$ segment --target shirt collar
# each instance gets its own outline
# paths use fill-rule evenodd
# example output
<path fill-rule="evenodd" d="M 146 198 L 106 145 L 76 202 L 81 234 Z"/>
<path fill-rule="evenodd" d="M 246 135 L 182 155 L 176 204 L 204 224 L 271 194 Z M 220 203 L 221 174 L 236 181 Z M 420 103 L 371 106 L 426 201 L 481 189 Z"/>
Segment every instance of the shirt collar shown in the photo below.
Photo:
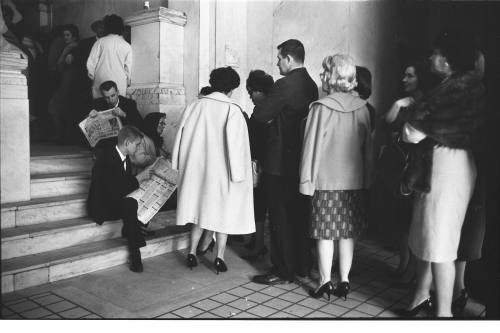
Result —
<path fill-rule="evenodd" d="M 120 157 L 122 162 L 124 162 L 126 158 L 126 155 L 123 155 L 119 148 L 117 147 L 119 146 L 115 146 L 115 148 L 117 151 Z"/>

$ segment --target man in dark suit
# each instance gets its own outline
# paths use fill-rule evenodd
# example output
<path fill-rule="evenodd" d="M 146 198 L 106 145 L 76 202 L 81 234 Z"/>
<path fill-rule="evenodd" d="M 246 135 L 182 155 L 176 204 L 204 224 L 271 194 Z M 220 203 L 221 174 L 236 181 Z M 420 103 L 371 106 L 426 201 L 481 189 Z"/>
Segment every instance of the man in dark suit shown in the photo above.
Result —
<path fill-rule="evenodd" d="M 271 259 L 273 267 L 267 274 L 255 276 L 252 280 L 257 283 L 268 284 L 274 284 L 285 283 L 293 281 L 296 275 L 303 277 L 308 275 L 312 265 L 310 253 L 311 249 L 308 228 L 308 198 L 299 194 L 299 169 L 302 139 L 300 134 L 301 122 L 307 117 L 310 103 L 318 99 L 318 88 L 303 65 L 305 52 L 302 42 L 292 39 L 286 41 L 278 46 L 278 66 L 280 70 L 280 74 L 286 76 L 276 81 L 268 96 L 255 106 L 252 116 L 255 120 L 268 125 L 267 141 L 262 164 L 267 203 L 269 208 L 271 231 Z"/>
<path fill-rule="evenodd" d="M 139 187 L 139 183 L 150 178 L 151 170 L 144 171 L 136 176 L 132 176 L 129 155 L 135 153 L 143 139 L 143 134 L 136 128 L 132 126 L 124 126 L 119 132 L 116 146 L 107 146 L 99 153 L 92 170 L 91 182 L 88 199 L 88 208 L 89 216 L 100 225 L 105 221 L 110 220 L 123 219 L 123 236 L 127 238 L 130 258 L 130 270 L 136 272 L 143 272 L 143 267 L 141 259 L 140 248 L 146 245 L 141 229 L 141 223 L 137 218 L 138 202 L 134 199 L 124 197 Z"/>
<path fill-rule="evenodd" d="M 110 109 L 113 109 L 113 113 L 121 119 L 123 125 L 131 125 L 141 130 L 142 130 L 143 120 L 137 108 L 137 105 L 135 101 L 127 98 L 120 95 L 116 83 L 113 81 L 105 81 L 100 86 L 100 90 L 103 96 L 93 100 L 92 107 L 94 109 L 89 112 L 89 117 L 94 117 L 98 115 L 98 111 L 102 111 Z"/>

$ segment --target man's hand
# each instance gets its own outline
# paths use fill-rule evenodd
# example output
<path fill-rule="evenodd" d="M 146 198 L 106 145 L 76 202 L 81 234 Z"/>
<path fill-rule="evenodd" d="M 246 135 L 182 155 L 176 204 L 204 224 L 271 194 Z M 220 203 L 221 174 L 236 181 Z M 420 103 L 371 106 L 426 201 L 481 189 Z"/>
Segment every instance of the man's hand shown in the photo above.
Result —
<path fill-rule="evenodd" d="M 147 168 L 149 169 L 146 169 L 137 175 L 136 176 L 137 179 L 139 183 L 143 182 L 144 181 L 150 179 L 153 173 L 152 168 Z"/>
<path fill-rule="evenodd" d="M 115 107 L 117 108 L 114 108 L 112 112 L 113 114 L 114 115 L 119 117 L 126 118 L 127 116 L 125 112 L 119 107 Z"/>
<path fill-rule="evenodd" d="M 92 110 L 91 110 L 88 116 L 90 118 L 94 118 L 98 116 L 98 112 L 94 109 Z"/>

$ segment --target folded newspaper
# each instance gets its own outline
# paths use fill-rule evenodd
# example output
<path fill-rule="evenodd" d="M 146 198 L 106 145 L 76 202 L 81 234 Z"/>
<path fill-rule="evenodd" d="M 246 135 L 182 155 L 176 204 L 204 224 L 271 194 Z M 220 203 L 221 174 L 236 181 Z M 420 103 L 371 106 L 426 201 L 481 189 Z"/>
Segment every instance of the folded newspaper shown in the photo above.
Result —
<path fill-rule="evenodd" d="M 177 178 L 178 172 L 172 169 L 171 162 L 163 157 L 159 157 L 152 165 L 148 167 L 153 169 L 151 178 L 139 184 L 139 188 L 128 195 L 127 196 L 135 199 L 138 203 L 138 210 L 137 214 L 138 220 L 145 224 L 147 224 L 162 207 L 175 190 L 177 187 Z"/>
<path fill-rule="evenodd" d="M 94 147 L 100 140 L 117 136 L 119 131 L 122 127 L 121 119 L 113 114 L 113 109 L 103 111 L 99 111 L 97 116 L 92 118 L 88 117 L 78 124 L 79 126 L 91 146 Z"/>

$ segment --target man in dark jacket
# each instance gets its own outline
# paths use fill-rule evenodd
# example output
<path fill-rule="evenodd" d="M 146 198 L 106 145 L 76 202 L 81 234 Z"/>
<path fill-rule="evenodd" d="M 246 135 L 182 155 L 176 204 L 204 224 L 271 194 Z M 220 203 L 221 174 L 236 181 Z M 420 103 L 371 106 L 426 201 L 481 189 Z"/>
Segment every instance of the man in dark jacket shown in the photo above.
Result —
<path fill-rule="evenodd" d="M 137 272 L 142 272 L 143 268 L 141 260 L 140 248 L 146 245 L 141 229 L 141 223 L 137 218 L 138 203 L 135 199 L 124 197 L 139 187 L 139 183 L 150 178 L 151 173 L 150 169 L 135 176 L 132 175 L 129 155 L 134 153 L 142 143 L 143 135 L 138 129 L 132 126 L 124 126 L 118 134 L 118 144 L 114 146 L 107 146 L 99 153 L 92 171 L 91 182 L 88 199 L 88 208 L 89 216 L 100 225 L 105 221 L 123 219 L 123 236 L 127 238 L 130 257 L 130 270 Z"/>
<path fill-rule="evenodd" d="M 262 164 L 267 201 L 269 209 L 271 229 L 271 259 L 273 266 L 270 272 L 264 275 L 254 276 L 253 281 L 257 283 L 268 284 L 279 284 L 293 281 L 296 275 L 303 277 L 308 275 L 312 264 L 310 254 L 310 242 L 308 230 L 308 222 L 307 197 L 299 195 L 299 168 L 302 139 L 300 133 L 301 122 L 307 117 L 310 103 L 318 99 L 318 88 L 303 65 L 305 52 L 303 45 L 300 41 L 292 39 L 284 42 L 278 46 L 278 65 L 281 75 L 285 76 L 276 82 L 268 96 L 255 106 L 252 118 L 257 121 L 268 125 L 268 130 L 265 149 Z"/>

